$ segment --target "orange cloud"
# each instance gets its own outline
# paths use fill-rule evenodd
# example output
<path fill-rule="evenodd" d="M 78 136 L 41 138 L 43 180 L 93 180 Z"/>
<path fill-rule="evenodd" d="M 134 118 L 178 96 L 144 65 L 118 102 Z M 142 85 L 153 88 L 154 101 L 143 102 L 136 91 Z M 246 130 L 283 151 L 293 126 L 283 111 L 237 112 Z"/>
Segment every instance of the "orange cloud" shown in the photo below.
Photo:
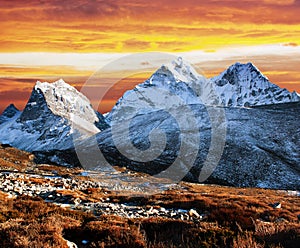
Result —
<path fill-rule="evenodd" d="M 282 6 L 287 5 L 292 5 L 297 1 L 293 0 L 263 0 L 263 2 L 267 4 L 278 5 Z"/>
<path fill-rule="evenodd" d="M 299 45 L 297 43 L 293 42 L 289 42 L 282 45 L 287 46 L 297 47 Z"/>
<path fill-rule="evenodd" d="M 249 47 L 257 45 L 274 44 L 283 44 L 282 47 L 292 48 L 300 45 L 300 2 L 293 0 L 225 0 L 221 1 L 215 0 L 200 1 L 196 0 L 154 0 L 150 1 L 142 0 L 116 0 L 112 1 L 98 0 L 64 0 L 41 1 L 35 0 L 16 0 L 12 1 L 0 0 L 0 52 L 6 53 L 25 52 L 54 52 L 59 54 L 68 53 L 119 53 L 152 51 L 181 52 L 200 50 L 217 52 L 224 47 L 233 47 L 240 46 Z M 21 103 L 20 96 L 17 89 L 28 91 L 36 79 L 52 81 L 62 78 L 78 87 L 92 74 L 93 69 L 74 68 L 67 65 L 60 66 L 34 67 L 29 65 L 21 68 L 14 65 L 0 65 L 1 106 L 6 101 L 13 100 L 13 92 L 16 91 L 16 99 Z M 244 60 L 252 61 L 265 71 L 272 80 L 286 86 L 291 90 L 298 89 L 300 84 L 299 63 L 292 55 L 288 56 L 255 56 Z M 231 58 L 223 61 L 207 61 L 200 66 L 207 75 L 215 75 L 228 66 L 240 59 L 239 54 L 232 54 Z M 120 88 L 114 88 L 115 92 L 110 95 L 105 106 L 109 106 L 122 91 Z M 122 85 L 127 90 L 132 84 L 129 83 Z M 29 84 L 23 81 L 28 79 Z M 281 74 L 277 72 L 289 72 Z"/>
<path fill-rule="evenodd" d="M 1 28 L 0 41 L 0 51 L 5 52 L 37 51 L 68 52 L 118 52 L 155 51 L 159 49 L 166 51 L 186 51 L 198 49 L 207 49 L 218 48 L 226 45 L 249 44 L 289 43 L 291 39 L 296 43 L 300 42 L 299 26 L 300 20 L 300 5 L 296 2 L 288 0 L 262 1 L 257 0 L 247 1 L 201 1 L 190 0 L 182 1 L 173 0 L 147 1 L 140 0 L 92 1 L 85 0 L 71 1 L 47 1 L 43 2 L 31 0 L 26 2 L 18 0 L 19 1 L 0 1 L 0 24 Z"/>

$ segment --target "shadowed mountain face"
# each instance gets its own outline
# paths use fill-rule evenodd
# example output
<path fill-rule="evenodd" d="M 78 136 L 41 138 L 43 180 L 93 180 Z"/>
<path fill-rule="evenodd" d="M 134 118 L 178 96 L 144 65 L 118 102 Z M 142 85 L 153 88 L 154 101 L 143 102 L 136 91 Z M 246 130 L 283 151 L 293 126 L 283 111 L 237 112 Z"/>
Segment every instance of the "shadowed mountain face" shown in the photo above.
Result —
<path fill-rule="evenodd" d="M 225 145 L 221 158 L 212 174 L 205 182 L 244 187 L 256 187 L 286 189 L 300 189 L 300 155 L 299 151 L 300 143 L 299 117 L 300 103 L 292 103 L 256 108 L 225 108 L 227 132 Z M 113 136 L 110 128 L 98 134 L 97 139 L 99 146 L 107 161 L 114 165 L 126 166 L 131 169 L 148 173 L 154 175 L 160 173 L 175 180 L 179 177 L 186 174 L 184 179 L 190 181 L 197 181 L 202 169 L 210 147 L 212 129 L 206 109 L 203 105 L 189 105 L 197 115 L 197 126 L 192 128 L 187 125 L 183 129 L 179 130 L 176 120 L 164 111 L 157 111 L 138 116 L 133 120 L 130 129 L 130 139 L 134 146 L 140 149 L 141 153 L 150 146 L 149 135 L 154 129 L 161 129 L 166 135 L 166 145 L 161 155 L 152 161 L 140 162 L 132 160 L 121 154 L 119 150 L 124 150 L 128 149 L 127 137 L 124 137 L 125 127 L 119 124 Z M 192 166 L 188 163 L 191 150 L 180 153 L 181 135 L 184 132 L 188 133 L 189 140 L 193 140 L 198 135 L 201 142 L 191 144 L 189 148 L 197 151 L 197 158 Z M 82 152 L 81 157 L 88 159 L 84 162 L 86 165 L 92 153 L 98 153 L 97 148 L 90 145 L 92 142 L 87 141 L 82 144 Z M 160 136 L 152 140 L 154 150 L 160 143 Z M 180 167 L 173 165 L 179 155 Z M 161 172 L 169 168 L 174 168 L 168 173 Z M 99 160 L 97 164 L 101 167 L 103 161 Z M 182 110 L 178 107 L 178 113 Z M 118 143 L 118 149 L 114 146 Z"/>
<path fill-rule="evenodd" d="M 5 142 L 35 152 L 39 162 L 52 162 L 72 166 L 82 166 L 86 169 L 109 169 L 108 161 L 111 165 L 124 166 L 161 177 L 168 177 L 176 181 L 185 180 L 229 185 L 289 189 L 300 189 L 300 164 L 299 143 L 300 137 L 299 118 L 300 110 L 299 95 L 280 88 L 270 82 L 251 64 L 235 64 L 218 76 L 209 80 L 197 74 L 192 67 L 180 58 L 171 64 L 160 68 L 147 80 L 124 94 L 107 117 L 109 128 L 102 116 L 97 121 L 97 114 L 88 108 L 84 96 L 80 96 L 81 101 L 69 101 L 72 90 L 67 87 L 63 94 L 57 93 L 56 88 L 45 85 L 33 95 L 20 118 L 16 119 L 13 125 L 5 123 L 0 126 L 0 130 L 17 129 L 26 130 L 26 135 L 16 141 Z M 77 139 L 75 148 L 69 136 L 71 132 L 70 122 L 74 123 L 77 130 L 84 130 L 89 134 Z M 27 147 L 23 145 L 26 138 L 37 133 L 45 132 Z M 102 131 L 95 131 L 100 122 Z M 2 140 L 8 139 L 3 133 L 0 134 Z"/>

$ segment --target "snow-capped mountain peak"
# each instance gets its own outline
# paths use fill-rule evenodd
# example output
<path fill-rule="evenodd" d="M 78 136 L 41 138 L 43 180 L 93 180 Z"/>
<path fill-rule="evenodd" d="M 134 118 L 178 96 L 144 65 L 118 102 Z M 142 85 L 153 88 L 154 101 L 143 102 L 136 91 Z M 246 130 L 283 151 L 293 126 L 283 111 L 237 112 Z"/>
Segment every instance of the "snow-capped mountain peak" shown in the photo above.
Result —
<path fill-rule="evenodd" d="M 213 106 L 240 107 L 244 107 L 282 103 L 296 102 L 300 101 L 300 97 L 296 92 L 292 93 L 272 83 L 260 72 L 258 68 L 251 63 L 242 64 L 238 62 L 232 65 L 218 76 L 208 79 L 198 73 L 190 64 L 180 57 L 170 63 L 162 66 L 145 82 L 138 85 L 132 90 L 127 91 L 119 100 L 107 117 L 107 121 L 111 121 L 113 113 L 123 108 L 121 119 L 127 117 L 124 113 L 128 110 L 130 112 L 134 109 L 138 109 L 142 106 L 146 106 L 160 108 L 173 108 L 183 103 L 188 104 L 203 104 Z M 178 96 L 182 101 L 174 101 L 172 96 Z M 164 97 L 158 97 L 159 94 Z"/>
<path fill-rule="evenodd" d="M 205 79 L 202 75 L 198 74 L 191 64 L 184 60 L 180 57 L 178 57 L 178 58 L 174 60 L 167 64 L 161 66 L 149 79 L 150 83 L 154 80 L 157 82 L 158 81 L 162 81 L 166 83 L 170 83 L 170 81 L 183 82 L 189 85 L 189 86 L 193 83 L 198 82 L 196 83 L 201 84 Z"/>
<path fill-rule="evenodd" d="M 74 88 L 66 83 L 62 79 L 53 83 L 43 82 L 37 82 L 32 91 L 30 98 L 27 103 L 23 112 L 18 116 L 0 125 L 0 142 L 10 144 L 18 148 L 30 151 L 37 151 L 59 149 L 65 149 L 73 147 L 73 141 L 91 136 L 99 132 L 108 126 L 104 118 L 101 114 L 94 111 L 88 99 Z"/>
<path fill-rule="evenodd" d="M 71 120 L 74 115 L 86 121 L 93 123 L 99 121 L 97 116 L 89 101 L 86 96 L 79 92 L 72 86 L 64 82 L 65 81 L 61 79 L 53 83 L 43 82 L 38 81 L 34 88 L 37 91 L 41 91 L 43 94 L 48 107 L 54 114 Z"/>
<path fill-rule="evenodd" d="M 184 60 L 180 57 L 177 58 L 170 63 L 162 67 L 167 67 L 168 70 L 173 74 L 176 81 L 189 82 L 193 81 L 197 81 L 203 78 L 203 77 L 199 75 L 196 71 L 188 62 Z"/>
<path fill-rule="evenodd" d="M 232 74 L 239 78 L 241 82 L 245 77 L 249 76 L 249 75 L 253 77 L 257 76 L 266 79 L 264 80 L 268 80 L 268 78 L 260 72 L 260 71 L 255 65 L 250 62 L 249 62 L 245 64 L 238 62 L 236 62 L 236 63 L 232 65 L 226 70 L 221 73 L 218 77 L 222 77 L 227 75 L 225 74 Z"/>
<path fill-rule="evenodd" d="M 271 104 L 291 102 L 296 102 L 300 101 L 300 97 L 295 93 L 291 93 L 287 90 L 283 89 L 269 81 L 268 78 L 261 73 L 258 68 L 251 63 L 244 64 L 240 63 L 235 63 L 219 75 L 210 80 L 215 84 L 215 89 L 221 100 L 222 105 L 229 106 L 250 106 Z"/>

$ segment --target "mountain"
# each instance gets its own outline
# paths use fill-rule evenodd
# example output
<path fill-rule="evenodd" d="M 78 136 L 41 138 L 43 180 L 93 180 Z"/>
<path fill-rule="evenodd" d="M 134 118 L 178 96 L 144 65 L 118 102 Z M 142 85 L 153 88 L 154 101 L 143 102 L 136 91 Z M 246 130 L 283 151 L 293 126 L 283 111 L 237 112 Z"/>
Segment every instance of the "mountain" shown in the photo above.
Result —
<path fill-rule="evenodd" d="M 300 102 L 300 95 L 295 92 L 291 93 L 287 90 L 280 87 L 272 83 L 251 63 L 244 64 L 238 63 L 231 66 L 218 76 L 208 79 L 198 74 L 192 66 L 181 58 L 179 58 L 168 65 L 164 65 L 160 68 L 145 82 L 138 85 L 132 90 L 127 91 L 118 101 L 112 110 L 107 116 L 107 120 L 111 121 L 113 115 L 121 109 L 120 114 L 122 112 L 132 113 L 137 111 L 146 113 L 147 109 L 152 112 L 152 105 L 157 108 L 170 109 L 185 104 L 204 104 L 210 106 L 239 107 L 244 107 L 295 102 Z M 128 118 L 124 114 L 115 116 L 115 120 L 118 121 Z M 142 102 L 142 106 L 136 104 L 136 101 Z"/>
<path fill-rule="evenodd" d="M 108 126 L 102 115 L 94 111 L 88 99 L 74 88 L 66 83 L 62 79 L 53 83 L 41 82 L 37 82 L 33 89 L 29 100 L 23 112 L 10 120 L 5 122 L 0 125 L 0 142 L 9 144 L 23 150 L 30 151 L 38 151 L 60 149 L 62 150 L 68 148 L 73 147 L 73 140 L 86 138 L 99 132 Z"/>
<path fill-rule="evenodd" d="M 271 104 L 295 102 L 300 102 L 300 96 L 295 92 L 291 93 L 287 90 L 283 89 L 276 85 L 271 83 L 252 63 L 242 64 L 237 62 L 219 75 L 211 79 L 215 85 L 215 89 L 217 93 L 221 100 L 221 104 L 225 106 L 253 106 Z"/>
<path fill-rule="evenodd" d="M 191 181 L 198 181 L 202 172 L 213 172 L 205 182 L 229 185 L 288 189 L 300 189 L 300 137 L 299 120 L 300 106 L 298 93 L 291 93 L 271 83 L 251 64 L 236 64 L 232 66 L 218 77 L 208 80 L 199 75 L 185 62 L 180 59 L 171 64 L 162 66 L 147 80 L 122 96 L 107 117 L 112 127 L 96 135 L 99 146 L 107 161 L 115 165 L 126 166 L 134 170 L 141 171 L 154 175 L 159 173 L 176 179 L 176 175 L 186 175 L 184 179 Z M 83 156 L 87 158 L 98 151 L 98 147 L 94 148 L 91 141 L 84 141 L 81 145 Z M 177 164 L 174 171 L 168 169 L 176 160 Z M 101 165 L 104 161 L 100 159 L 96 164 Z M 216 170 L 211 169 L 216 162 Z"/>
<path fill-rule="evenodd" d="M 201 76 L 186 62 L 179 58 L 170 64 L 162 66 L 147 80 L 124 94 L 107 116 L 108 125 L 104 117 L 94 111 L 86 97 L 61 80 L 52 84 L 38 82 L 34 88 L 31 96 L 22 114 L 0 124 L 0 142 L 9 144 L 28 151 L 36 151 L 37 158 L 42 162 L 54 162 L 64 165 L 82 166 L 86 169 L 107 169 L 107 162 L 113 165 L 124 166 L 153 175 L 166 176 L 176 181 L 181 179 L 243 187 L 258 187 L 300 190 L 300 134 L 299 123 L 300 103 L 298 94 L 289 92 L 271 83 L 251 64 L 234 64 L 219 76 L 208 80 Z M 75 137 L 76 147 L 74 147 L 73 137 Z M 99 155 L 99 148 L 104 156 Z"/>
<path fill-rule="evenodd" d="M 138 85 L 132 90 L 127 91 L 117 102 L 110 113 L 106 117 L 108 121 L 111 121 L 113 116 L 116 121 L 120 121 L 124 119 L 128 118 L 128 114 L 132 114 L 136 112 L 142 113 L 147 113 L 147 111 L 153 111 L 154 108 L 171 109 L 186 104 L 200 104 L 215 105 L 219 103 L 220 101 L 214 92 L 213 84 L 203 76 L 198 74 L 190 64 L 179 57 L 179 58 L 166 65 L 161 66 L 148 80 Z M 125 114 L 114 115 L 121 109 L 123 110 L 119 113 L 126 112 Z M 138 100 L 139 104 L 136 103 Z"/>
<path fill-rule="evenodd" d="M 5 122 L 10 120 L 15 117 L 21 113 L 14 105 L 15 104 L 11 104 L 5 109 L 0 117 L 0 125 Z"/>

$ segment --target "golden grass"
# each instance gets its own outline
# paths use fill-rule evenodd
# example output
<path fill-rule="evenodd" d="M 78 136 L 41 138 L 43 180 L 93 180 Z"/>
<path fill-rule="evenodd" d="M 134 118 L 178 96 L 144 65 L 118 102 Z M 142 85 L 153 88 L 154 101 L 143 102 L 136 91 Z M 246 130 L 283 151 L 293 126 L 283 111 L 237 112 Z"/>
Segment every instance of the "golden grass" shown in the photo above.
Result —
<path fill-rule="evenodd" d="M 194 209 L 201 214 L 205 214 L 204 220 L 195 222 L 155 217 L 151 218 L 131 219 L 110 215 L 104 215 L 96 217 L 89 213 L 65 209 L 49 203 L 45 203 L 41 198 L 36 198 L 21 196 L 14 199 L 8 199 L 6 194 L 0 192 L 0 247 L 66 247 L 66 239 L 76 243 L 81 247 L 156 247 L 212 247 L 257 248 L 264 247 L 275 248 L 288 247 L 295 248 L 300 242 L 300 223 L 297 217 L 300 213 L 300 202 L 297 196 L 288 195 L 283 191 L 249 188 L 236 188 L 213 185 L 201 185 L 189 183 L 180 183 L 179 187 L 156 194 L 150 195 L 127 191 L 111 191 L 100 188 L 90 188 L 82 191 L 68 189 L 56 191 L 62 195 L 79 198 L 85 201 L 94 202 L 98 201 L 102 198 L 110 198 L 110 202 L 121 203 L 134 203 L 147 209 L 152 207 L 157 209 L 161 207 L 170 208 Z M 71 169 L 50 165 L 37 165 L 33 163 L 30 154 L 11 148 L 0 148 L 0 169 L 18 169 L 22 171 L 30 167 L 38 174 L 48 173 L 55 170 L 61 175 L 66 175 L 81 180 L 77 175 L 80 169 Z M 36 184 L 44 184 L 48 179 L 30 178 L 29 181 Z M 282 203 L 282 208 L 276 210 L 269 205 L 275 202 Z M 89 240 L 86 246 L 80 245 L 83 240 Z"/>

